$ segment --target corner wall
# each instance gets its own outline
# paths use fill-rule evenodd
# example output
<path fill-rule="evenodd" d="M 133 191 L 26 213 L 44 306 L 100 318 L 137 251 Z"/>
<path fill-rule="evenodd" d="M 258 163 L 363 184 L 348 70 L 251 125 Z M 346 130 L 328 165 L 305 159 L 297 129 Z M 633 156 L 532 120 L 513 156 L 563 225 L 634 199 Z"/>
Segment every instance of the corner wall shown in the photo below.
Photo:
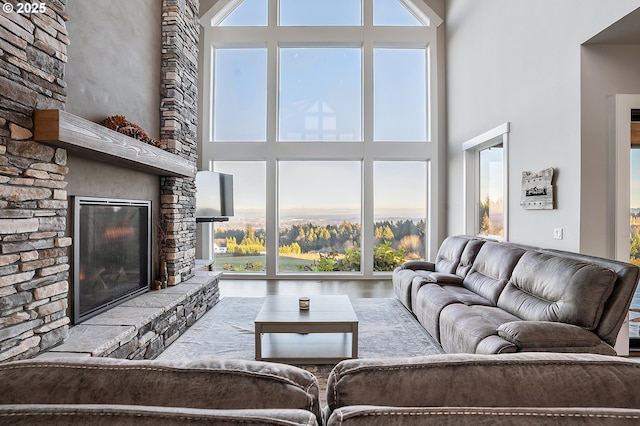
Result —
<path fill-rule="evenodd" d="M 35 109 L 64 108 L 66 100 L 66 85 L 63 80 L 69 41 L 66 28 L 65 0 L 53 0 L 45 3 L 46 10 L 28 15 L 0 12 L 0 154 L 0 361 L 28 358 L 61 342 L 68 335 L 69 319 L 66 314 L 69 285 L 69 266 L 68 249 L 72 240 L 66 236 L 67 192 L 66 176 L 68 171 L 66 151 L 38 143 L 33 140 L 33 113 Z"/>

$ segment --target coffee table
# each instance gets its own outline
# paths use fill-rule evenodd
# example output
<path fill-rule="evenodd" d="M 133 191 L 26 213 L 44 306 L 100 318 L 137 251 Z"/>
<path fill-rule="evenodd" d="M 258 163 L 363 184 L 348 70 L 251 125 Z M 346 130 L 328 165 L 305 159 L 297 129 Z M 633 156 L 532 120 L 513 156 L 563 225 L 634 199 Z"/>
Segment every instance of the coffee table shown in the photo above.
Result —
<path fill-rule="evenodd" d="M 302 364 L 334 364 L 346 358 L 357 358 L 358 348 L 358 319 L 347 295 L 310 295 L 310 308 L 306 310 L 299 310 L 298 296 L 288 295 L 273 295 L 267 297 L 255 320 L 255 359 L 262 360 Z"/>

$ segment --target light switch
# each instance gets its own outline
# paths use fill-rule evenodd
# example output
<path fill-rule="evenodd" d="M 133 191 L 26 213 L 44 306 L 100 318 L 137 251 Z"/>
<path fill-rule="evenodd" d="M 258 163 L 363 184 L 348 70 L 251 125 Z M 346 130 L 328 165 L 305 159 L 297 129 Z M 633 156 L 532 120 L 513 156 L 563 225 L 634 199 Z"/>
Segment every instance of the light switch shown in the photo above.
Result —
<path fill-rule="evenodd" d="M 563 228 L 554 228 L 554 239 L 558 239 L 559 240 L 563 239 Z"/>

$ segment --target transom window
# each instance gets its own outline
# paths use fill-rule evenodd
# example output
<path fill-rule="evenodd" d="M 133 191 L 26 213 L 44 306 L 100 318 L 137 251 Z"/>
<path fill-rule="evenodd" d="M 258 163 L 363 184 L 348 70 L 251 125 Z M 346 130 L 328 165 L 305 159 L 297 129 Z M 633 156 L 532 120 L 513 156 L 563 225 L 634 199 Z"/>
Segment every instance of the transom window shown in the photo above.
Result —
<path fill-rule="evenodd" d="M 216 226 L 216 269 L 225 269 L 230 273 L 267 275 L 357 275 L 368 277 L 391 272 L 398 261 L 427 258 L 431 240 L 431 203 L 439 197 L 431 183 L 431 172 L 437 169 L 438 140 L 434 140 L 435 74 L 431 67 L 435 62 L 438 17 L 424 2 L 407 0 L 220 0 L 204 16 L 204 87 L 202 168 L 235 173 L 242 185 L 236 185 L 236 199 L 253 208 L 237 208 L 233 220 Z M 246 211 L 260 211 L 256 218 L 244 217 Z M 252 181 L 267 193 L 251 189 Z"/>

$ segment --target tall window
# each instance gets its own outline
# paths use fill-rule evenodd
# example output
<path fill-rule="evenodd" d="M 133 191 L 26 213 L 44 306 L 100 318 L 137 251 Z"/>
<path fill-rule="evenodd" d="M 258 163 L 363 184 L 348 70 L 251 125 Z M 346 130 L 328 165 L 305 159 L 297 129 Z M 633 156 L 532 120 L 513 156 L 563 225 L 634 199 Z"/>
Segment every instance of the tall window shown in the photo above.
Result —
<path fill-rule="evenodd" d="M 356 161 L 283 161 L 279 163 L 279 204 L 278 208 L 279 228 L 279 247 L 278 266 L 280 272 L 297 272 L 301 271 L 324 272 L 360 272 L 359 249 L 361 242 L 361 163 Z"/>
<path fill-rule="evenodd" d="M 361 73 L 361 48 L 315 48 L 280 48 L 279 53 L 280 60 L 279 91 L 279 141 L 360 141 L 362 116 L 361 111 Z"/>
<path fill-rule="evenodd" d="M 204 163 L 213 162 L 215 170 L 235 175 L 236 218 L 218 227 L 216 243 L 226 259 L 218 268 L 234 273 L 257 273 L 272 277 L 283 275 L 341 275 L 370 277 L 393 270 L 393 262 L 381 265 L 379 257 L 383 255 L 396 261 L 427 258 L 430 244 L 438 241 L 427 232 L 430 228 L 427 200 L 438 200 L 439 192 L 428 185 L 430 171 L 437 167 L 439 141 L 435 140 L 434 111 L 437 107 L 434 65 L 437 61 L 437 27 L 442 21 L 423 1 L 399 0 L 220 0 L 205 14 L 204 85 L 204 137 L 202 152 Z M 262 205 L 263 219 L 253 219 L 238 204 L 246 192 Z M 240 253 L 241 241 L 252 242 L 254 254 Z M 236 176 L 260 175 L 254 180 Z M 265 189 L 262 196 L 252 185 Z"/>
<path fill-rule="evenodd" d="M 428 197 L 427 185 L 428 167 L 427 162 L 405 161 L 375 161 L 374 166 L 374 271 L 393 271 L 403 260 L 423 260 L 426 252 L 427 203 Z"/>
<path fill-rule="evenodd" d="M 213 101 L 214 107 L 213 122 L 214 140 L 219 141 L 266 141 L 266 109 L 267 81 L 266 77 L 267 63 L 267 50 L 263 48 L 246 48 L 242 49 L 228 48 L 220 48 L 215 50 L 215 80 Z"/>
<path fill-rule="evenodd" d="M 427 137 L 427 94 L 426 87 L 427 81 L 425 77 L 427 71 L 426 64 L 427 55 L 424 48 L 412 49 L 386 48 L 384 49 L 374 49 L 374 137 L 375 141 L 425 141 Z"/>
<path fill-rule="evenodd" d="M 465 187 L 465 221 L 466 233 L 507 241 L 508 222 L 507 197 L 508 143 L 509 123 L 505 123 L 499 126 L 463 143 L 464 157 L 464 165 L 466 178 Z"/>
<path fill-rule="evenodd" d="M 502 143 L 480 150 L 479 153 L 479 188 L 480 194 L 479 199 L 478 220 L 479 226 L 478 233 L 482 235 L 499 237 L 503 237 L 504 229 L 504 151 Z"/>
<path fill-rule="evenodd" d="M 234 178 L 234 216 L 230 217 L 228 222 L 215 223 L 213 249 L 216 270 L 232 273 L 264 273 L 266 269 L 266 249 L 267 243 L 265 231 L 266 227 L 266 216 L 265 212 L 266 198 L 266 187 L 265 183 L 266 169 L 264 161 L 215 161 L 212 169 L 217 172 L 231 174 Z"/>

